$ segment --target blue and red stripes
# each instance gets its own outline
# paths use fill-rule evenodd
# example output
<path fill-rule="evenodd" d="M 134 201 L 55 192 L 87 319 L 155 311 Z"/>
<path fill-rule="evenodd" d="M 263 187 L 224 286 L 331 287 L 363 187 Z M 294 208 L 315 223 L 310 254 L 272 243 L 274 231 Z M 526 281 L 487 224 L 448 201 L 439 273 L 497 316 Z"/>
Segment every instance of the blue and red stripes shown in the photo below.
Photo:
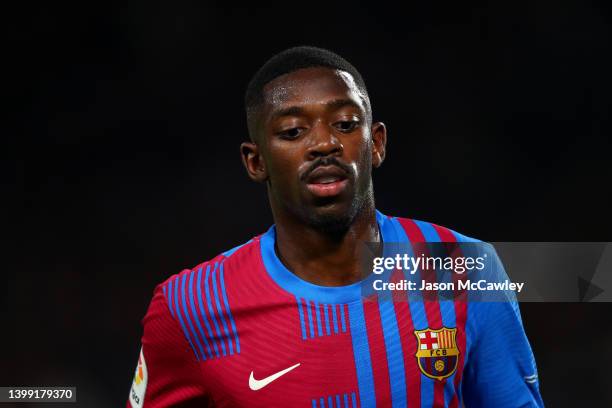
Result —
<path fill-rule="evenodd" d="M 368 299 L 364 300 L 363 304 L 365 321 L 370 342 L 370 357 L 376 393 L 376 406 L 382 406 L 389 405 L 390 397 L 392 391 L 390 378 L 391 368 L 390 363 L 394 363 L 397 361 L 391 355 L 388 359 L 387 347 L 380 347 L 388 343 L 385 338 L 389 336 L 389 330 L 384 329 L 377 297 L 373 297 Z M 400 356 L 400 362 L 403 358 Z"/>
<path fill-rule="evenodd" d="M 357 393 L 353 392 L 346 393 L 333 395 L 317 398 L 313 398 L 311 401 L 312 408 L 358 408 L 356 394 Z"/>
<path fill-rule="evenodd" d="M 346 312 L 347 304 L 322 304 L 295 296 L 300 322 L 301 334 L 302 340 L 312 339 L 318 337 L 327 336 L 335 334 L 344 333 L 347 331 Z"/>
<path fill-rule="evenodd" d="M 454 304 L 455 317 L 457 330 L 456 340 L 459 350 L 466 350 L 466 334 L 465 329 L 468 311 L 467 293 L 456 293 Z M 454 408 L 459 406 L 460 395 L 459 394 L 461 381 L 465 359 L 465 353 L 460 353 L 458 359 L 458 367 L 456 372 L 452 377 L 454 386 L 457 391 L 452 395 L 448 404 L 449 408 Z M 443 242 L 455 243 L 458 242 L 457 235 L 447 228 L 433 224 L 433 226 Z M 467 279 L 466 274 L 453 274 L 453 279 L 456 286 L 458 281 Z M 450 256 L 462 256 L 457 251 Z M 465 241 L 463 238 L 459 241 Z"/>
<path fill-rule="evenodd" d="M 455 318 L 455 306 L 453 301 L 441 301 L 435 296 L 417 300 L 405 296 L 399 299 L 390 296 L 366 299 L 362 302 L 350 303 L 348 311 L 358 385 L 357 399 L 360 406 L 427 407 L 439 407 L 446 406 L 456 397 L 454 377 L 440 381 L 428 377 L 421 373 L 415 355 L 417 344 L 414 330 L 437 329 L 443 327 L 457 327 L 463 333 L 465 324 Z M 385 242 L 395 242 L 407 244 L 409 255 L 414 256 L 415 243 L 440 242 L 441 238 L 430 224 L 406 220 L 388 219 L 385 228 Z M 432 282 L 436 280 L 435 270 L 419 270 L 419 275 L 422 279 Z M 402 279 L 401 274 L 394 274 L 392 279 Z"/>
<path fill-rule="evenodd" d="M 408 220 L 406 224 L 412 223 L 417 229 L 410 229 L 409 239 L 413 242 L 419 243 L 428 242 L 426 243 L 441 242 L 440 237 L 430 223 L 414 220 Z M 432 329 L 438 329 L 443 327 L 442 309 L 440 299 L 438 299 L 436 292 L 426 294 L 425 304 L 428 323 L 428 327 Z M 434 406 L 445 406 L 445 393 L 447 378 L 441 381 L 437 380 L 433 380 L 433 402 Z M 432 283 L 437 281 L 436 271 L 432 269 L 421 269 L 422 278 L 428 282 Z M 430 256 L 429 252 L 424 250 L 424 256 Z M 425 249 L 425 245 L 420 248 Z"/>
<path fill-rule="evenodd" d="M 467 314 L 467 303 L 463 300 L 448 301 L 426 293 L 423 298 L 418 300 L 407 298 L 400 300 L 394 298 L 393 307 L 399 334 L 399 340 L 405 363 L 403 376 L 394 375 L 404 380 L 407 401 L 395 404 L 392 406 L 415 406 L 419 407 L 446 406 L 457 406 L 461 396 L 457 395 L 464 363 L 465 343 L 465 329 Z M 414 355 L 417 345 L 413 330 L 436 329 L 443 327 L 457 327 L 457 345 L 461 351 L 456 373 L 444 381 L 432 380 L 421 373 Z M 409 256 L 420 255 L 421 250 L 427 252 L 427 247 L 421 243 L 442 242 L 456 242 L 456 233 L 445 228 L 432 224 L 415 220 L 390 218 L 396 233 L 396 242 L 408 243 Z M 417 281 L 421 279 L 430 282 L 437 281 L 435 271 L 419 270 L 416 277 Z M 383 330 L 387 347 L 393 343 L 388 331 L 393 325 Z M 453 273 L 453 278 L 457 279 L 458 275 Z M 418 247 L 419 254 L 414 253 Z M 396 280 L 402 277 L 396 276 Z"/>
<path fill-rule="evenodd" d="M 359 394 L 359 402 L 361 407 L 372 407 L 376 406 L 376 393 L 372 363 L 370 352 L 371 341 L 368 337 L 367 328 L 365 319 L 364 306 L 363 302 L 353 302 L 349 304 L 349 328 L 351 335 Z"/>
<path fill-rule="evenodd" d="M 220 269 L 220 282 L 223 301 L 224 306 L 230 321 L 231 329 L 233 333 L 236 346 L 236 352 L 240 354 L 240 343 L 235 322 L 230 308 L 226 290 L 225 286 L 224 273 L 224 262 L 222 262 Z"/>
<path fill-rule="evenodd" d="M 240 344 L 235 322 L 232 315 L 225 285 L 223 262 L 219 262 L 203 264 L 193 270 L 183 272 L 170 278 L 163 287 L 163 292 L 166 297 L 170 313 L 178 322 L 198 361 L 203 361 L 213 358 L 233 355 L 240 352 Z"/>

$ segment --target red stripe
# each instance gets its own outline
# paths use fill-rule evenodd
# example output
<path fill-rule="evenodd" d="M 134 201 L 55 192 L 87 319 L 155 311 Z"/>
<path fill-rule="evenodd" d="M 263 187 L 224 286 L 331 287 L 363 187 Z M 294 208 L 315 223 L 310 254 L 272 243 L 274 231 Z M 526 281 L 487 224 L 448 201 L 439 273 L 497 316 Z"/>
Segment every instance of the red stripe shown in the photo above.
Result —
<path fill-rule="evenodd" d="M 388 370 L 388 365 L 382 325 L 379 308 L 378 298 L 367 298 L 363 303 L 365 320 L 370 352 L 374 382 L 376 393 L 376 406 L 389 406 L 391 402 L 390 382 Z"/>
<path fill-rule="evenodd" d="M 317 308 L 315 305 L 314 301 L 308 301 L 308 306 L 310 309 L 312 315 L 313 323 L 313 331 L 314 337 L 318 337 L 318 325 L 317 327 L 318 313 Z"/>
<path fill-rule="evenodd" d="M 199 331 L 198 324 L 201 320 L 199 316 L 197 304 L 197 269 L 193 269 L 192 272 L 188 273 L 186 277 L 185 293 L 184 293 L 186 304 L 188 311 L 189 316 L 191 316 L 192 322 L 194 328 L 194 332 L 195 337 L 199 343 L 202 347 L 203 353 L 206 358 L 210 358 L 212 354 L 208 354 L 208 350 L 202 337 Z M 194 300 L 193 305 L 196 311 L 195 316 L 191 310 L 191 299 L 189 295 L 190 284 L 190 275 L 193 273 L 192 285 L 191 288 L 193 292 L 194 296 Z M 212 348 L 211 347 L 211 352 L 214 352 Z M 197 347 L 197 343 L 193 345 Z M 204 327 L 202 323 L 201 327 Z"/>
<path fill-rule="evenodd" d="M 202 273 L 201 283 L 202 301 L 206 303 L 204 304 L 205 315 L 208 319 L 213 337 L 211 341 L 211 349 L 214 353 L 214 347 L 212 343 L 216 343 L 219 351 L 222 355 L 224 345 L 227 353 L 229 350 L 229 345 L 225 343 L 222 324 L 215 312 L 214 286 L 212 280 L 213 271 L 218 274 L 219 272 L 219 266 L 216 264 L 212 264 L 208 263 L 206 267 L 203 266 Z M 208 277 L 206 280 L 206 268 L 210 266 Z M 212 311 L 208 309 L 208 300 L 210 300 Z M 206 291 L 206 284 L 208 284 L 208 291 Z M 217 325 L 213 324 L 216 320 Z M 217 331 L 217 326 L 219 330 Z"/>
<path fill-rule="evenodd" d="M 412 318 L 407 300 L 394 302 L 395 312 L 397 317 L 398 327 L 402 349 L 402 352 L 405 357 L 405 374 L 408 399 L 408 407 L 420 407 L 421 403 L 421 374 L 415 355 L 417 345 Z"/>
<path fill-rule="evenodd" d="M 349 313 L 348 304 L 344 304 L 340 306 L 344 309 L 344 317 L 346 330 L 349 334 L 350 332 L 350 322 Z M 339 315 L 340 317 L 342 316 L 340 315 Z M 341 325 L 340 328 L 341 330 Z"/>
<path fill-rule="evenodd" d="M 421 373 L 416 358 L 413 357 L 417 347 L 417 342 L 414 330 L 414 326 L 408 302 L 407 292 L 394 291 L 392 298 L 397 319 L 398 329 L 400 336 L 400 342 L 404 359 L 406 388 L 407 392 L 407 404 L 409 408 L 421 406 Z M 390 281 L 396 283 L 400 282 L 404 276 L 398 269 L 391 274 Z"/>
<path fill-rule="evenodd" d="M 424 303 L 429 329 L 438 329 L 442 327 L 442 320 L 440 306 L 437 297 L 437 292 L 428 292 L 424 294 Z M 424 235 L 418 226 L 413 220 L 407 219 L 397 219 L 404 228 L 411 244 L 426 243 Z M 434 380 L 434 393 L 433 406 L 444 406 L 444 385 L 446 381 L 445 379 L 441 381 Z M 435 270 L 431 270 L 427 268 L 421 268 L 421 278 L 427 282 L 432 283 L 436 281 L 436 275 Z M 430 256 L 425 245 L 417 245 L 419 251 L 414 251 L 414 256 L 419 256 L 422 252 L 425 257 Z"/>
<path fill-rule="evenodd" d="M 227 326 L 228 333 L 226 342 L 228 354 L 229 352 L 230 343 L 233 349 L 236 353 L 236 348 L 234 343 L 234 339 L 232 336 L 232 331 L 228 313 L 225 309 L 225 304 L 223 300 L 222 294 L 221 277 L 221 272 L 222 262 L 220 262 L 216 272 L 216 276 L 217 290 L 214 290 L 214 285 L 210 287 L 212 292 L 213 291 L 217 300 L 219 301 L 218 305 L 215 299 L 212 299 L 214 304 L 215 304 L 214 308 L 218 311 L 219 322 L 220 328 L 223 334 L 222 337 L 225 337 L 225 329 Z M 197 274 L 194 278 L 194 286 L 197 285 Z M 197 294 L 196 289 L 194 292 L 194 297 Z M 220 310 L 218 307 L 216 306 L 220 306 Z M 225 325 L 222 323 L 225 322 Z"/>
<path fill-rule="evenodd" d="M 350 334 L 351 333 L 350 328 L 350 322 L 348 304 L 343 304 L 339 306 L 344 310 L 345 314 L 344 313 L 346 324 L 346 332 Z M 360 403 L 360 397 L 359 388 L 357 387 L 356 393 L 355 391 L 356 397 L 357 407 L 359 407 Z M 339 319 L 340 318 L 341 314 L 338 314 Z M 339 328 L 341 332 L 341 325 Z M 350 399 L 350 394 L 349 396 L 349 401 Z"/>
<path fill-rule="evenodd" d="M 454 379 L 455 392 L 448 408 L 458 407 L 459 403 L 457 392 L 461 381 L 463 370 L 466 343 L 465 330 L 467 315 L 467 292 L 460 293 L 456 293 L 454 302 L 457 328 L 456 337 L 457 345 L 460 351 L 457 370 Z M 449 242 L 453 243 L 457 242 L 455 235 L 448 229 L 444 227 L 432 224 L 443 242 Z M 461 274 L 453 273 L 453 281 L 457 287 L 459 281 L 465 281 L 467 278 L 466 274 Z M 460 249 L 458 246 L 453 246 L 455 250 L 449 255 L 454 257 L 461 256 Z"/>
<path fill-rule="evenodd" d="M 341 305 L 333 305 L 336 311 L 336 319 L 338 327 L 338 333 L 342 333 L 342 316 L 340 312 L 340 308 L 344 306 Z"/>
<path fill-rule="evenodd" d="M 327 335 L 327 331 L 325 321 L 325 313 L 324 304 L 319 304 L 319 308 L 320 316 L 319 314 L 322 329 L 322 333 L 323 335 Z"/>

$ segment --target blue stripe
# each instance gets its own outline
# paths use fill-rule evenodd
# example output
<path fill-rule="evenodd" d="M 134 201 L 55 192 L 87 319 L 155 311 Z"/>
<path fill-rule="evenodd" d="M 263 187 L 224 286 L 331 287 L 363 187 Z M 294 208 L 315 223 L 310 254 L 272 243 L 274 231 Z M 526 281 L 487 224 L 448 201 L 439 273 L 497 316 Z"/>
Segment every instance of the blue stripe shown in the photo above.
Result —
<path fill-rule="evenodd" d="M 457 368 L 453 374 L 448 378 L 447 383 L 451 385 L 450 390 L 445 388 L 445 399 L 449 404 L 452 399 L 455 392 L 457 393 L 458 400 L 461 401 L 463 400 L 462 391 L 461 387 L 455 390 L 454 385 L 454 378 L 457 374 L 457 371 L 463 368 L 459 367 L 459 362 L 457 362 Z M 451 231 L 458 243 L 473 242 L 481 242 L 477 240 L 466 236 L 465 236 L 454 231 L 450 230 Z M 448 327 L 456 327 L 456 318 L 455 311 L 454 307 L 448 309 L 452 310 L 452 321 L 450 316 L 448 325 L 453 325 Z M 466 343 L 466 350 L 471 350 L 471 339 L 467 335 L 467 330 L 465 331 Z M 464 355 L 464 364 L 466 360 Z M 463 245 L 462 248 L 466 248 Z M 469 318 L 469 312 L 468 315 Z"/>
<path fill-rule="evenodd" d="M 224 314 L 222 310 L 218 294 L 217 280 L 216 275 L 216 269 L 212 274 L 213 289 L 213 293 L 218 314 L 222 324 L 228 343 L 230 356 L 234 354 L 233 344 L 232 339 L 229 333 L 228 326 L 225 319 Z M 221 341 L 225 341 L 222 338 Z"/>
<path fill-rule="evenodd" d="M 173 281 L 171 278 L 168 283 L 168 297 L 167 302 L 169 307 L 170 313 L 173 319 L 175 319 L 174 311 L 173 306 L 173 301 L 172 297 L 173 293 L 172 287 L 173 289 Z"/>
<path fill-rule="evenodd" d="M 330 324 L 328 314 L 328 306 L 326 303 L 324 306 L 325 323 L 326 331 L 327 336 L 328 335 L 330 335 Z"/>
<path fill-rule="evenodd" d="M 236 352 L 240 354 L 240 344 L 236 326 L 229 304 L 224 281 L 224 262 L 221 263 L 220 280 L 221 286 L 224 303 L 226 309 L 229 317 L 232 328 L 233 333 L 236 346 Z"/>
<path fill-rule="evenodd" d="M 341 304 L 340 306 L 341 318 L 341 322 L 342 332 L 346 332 L 346 323 L 345 318 L 344 305 Z"/>
<path fill-rule="evenodd" d="M 338 333 L 338 324 L 336 310 L 336 306 L 338 305 L 333 304 L 332 306 L 331 304 L 332 312 L 332 316 L 334 329 L 334 333 Z"/>
<path fill-rule="evenodd" d="M 400 338 L 399 330 L 393 302 L 389 299 L 379 301 L 379 309 L 385 344 L 391 390 L 392 407 L 406 407 L 407 403 L 407 394 L 405 373 L 404 360 Z"/>
<path fill-rule="evenodd" d="M 363 407 L 373 407 L 376 405 L 374 381 L 370 356 L 370 352 L 364 314 L 363 305 L 360 301 L 349 304 L 349 317 L 351 337 L 355 362 L 358 385 L 360 396 L 360 405 Z"/>
<path fill-rule="evenodd" d="M 352 392 L 351 395 L 352 402 L 352 406 L 353 408 L 357 408 L 356 396 L 355 392 Z M 376 405 L 371 405 L 372 407 Z"/>
<path fill-rule="evenodd" d="M 456 323 L 454 302 L 450 300 L 440 301 L 440 308 L 442 317 L 443 325 L 448 328 L 456 328 Z M 455 373 L 448 377 L 446 381 L 446 385 L 444 388 L 444 392 L 446 404 L 450 404 L 451 401 L 455 393 L 454 379 Z"/>
<path fill-rule="evenodd" d="M 423 300 L 410 300 L 408 303 L 415 330 L 421 330 L 429 328 Z M 420 406 L 425 407 L 429 407 L 433 406 L 434 388 L 433 389 L 434 380 L 421 373 L 421 402 Z M 397 237 L 397 242 L 404 243 L 406 244 L 406 252 L 409 257 L 414 257 L 414 252 L 413 247 L 403 228 L 396 219 L 393 219 L 395 230 Z M 416 282 L 421 282 L 421 271 L 418 271 L 409 278 L 405 277 L 408 279 L 416 280 Z M 427 238 L 424 231 L 423 235 Z"/>
<path fill-rule="evenodd" d="M 317 408 L 317 404 L 315 399 L 312 399 L 312 408 Z"/>
<path fill-rule="evenodd" d="M 209 344 L 203 330 L 195 308 L 195 304 L 193 290 L 193 278 L 194 274 L 193 270 L 190 274 L 189 285 L 189 292 L 190 308 L 196 322 L 196 325 L 208 351 L 208 358 L 212 358 L 212 352 Z M 200 269 L 201 272 L 201 266 Z M 197 340 L 197 335 L 196 338 Z"/>
<path fill-rule="evenodd" d="M 199 362 L 199 358 L 195 348 L 192 343 L 191 339 L 184 322 L 178 305 L 178 282 L 174 282 L 174 307 L 184 334 L 188 341 L 197 359 Z M 177 275 L 175 281 L 178 281 L 179 277 Z"/>
<path fill-rule="evenodd" d="M 312 319 L 312 315 L 311 310 L 310 303 L 308 300 L 304 299 L 308 317 L 309 321 L 310 337 L 310 338 L 314 338 L 314 328 Z"/>
<path fill-rule="evenodd" d="M 333 408 L 332 396 L 328 396 L 328 407 Z"/>
<path fill-rule="evenodd" d="M 325 408 L 325 405 L 324 398 L 320 398 L 320 404 L 321 408 Z"/>
<path fill-rule="evenodd" d="M 306 338 L 306 330 L 305 325 L 304 316 L 301 303 L 299 298 L 297 297 L 296 296 L 296 301 L 298 309 L 300 319 L 300 323 L 302 335 L 302 339 L 305 340 Z"/>
<path fill-rule="evenodd" d="M 415 223 L 419 228 L 424 237 L 426 242 L 440 242 L 439 236 L 438 235 L 435 229 L 430 223 L 422 221 L 417 220 L 413 220 Z"/>
<path fill-rule="evenodd" d="M 200 353 L 201 358 L 204 360 L 206 359 L 202 345 L 198 337 L 193 324 L 190 316 L 188 310 L 186 303 L 186 295 L 185 286 L 187 274 L 184 274 L 181 281 L 181 301 L 186 320 L 190 329 L 190 333 L 193 334 L 193 337 Z M 193 271 L 189 274 L 193 275 Z"/>
<path fill-rule="evenodd" d="M 205 279 L 205 291 L 208 309 L 214 325 L 217 336 L 221 345 L 223 355 L 226 356 L 227 354 L 226 349 L 216 317 L 212 307 L 211 297 L 210 293 L 209 282 L 208 280 L 210 268 L 207 268 Z M 213 273 L 216 271 L 218 264 L 214 263 Z"/>
<path fill-rule="evenodd" d="M 345 408 L 349 408 L 348 401 L 348 395 L 346 394 L 342 395 L 344 396 L 344 406 Z"/>
<path fill-rule="evenodd" d="M 318 335 L 319 337 L 323 335 L 322 330 L 321 320 L 319 304 L 315 302 L 315 318 L 317 322 L 317 329 Z"/>
<path fill-rule="evenodd" d="M 201 288 L 201 284 L 202 268 L 198 269 L 197 286 L 197 293 L 200 312 L 206 328 L 210 339 L 213 345 L 214 350 L 217 357 L 220 357 L 220 353 L 217 344 L 214 340 L 214 336 L 212 332 L 212 329 L 208 320 L 205 313 L 203 305 L 204 303 Z M 207 265 L 206 275 L 207 275 L 211 265 Z"/>
<path fill-rule="evenodd" d="M 429 328 L 424 305 L 422 301 L 418 301 L 416 302 L 409 302 L 411 313 L 413 317 L 414 326 L 415 330 L 421 330 Z M 434 380 L 421 373 L 421 406 L 428 407 L 433 406 L 434 392 Z"/>
<path fill-rule="evenodd" d="M 449 328 L 456 328 L 456 321 L 454 301 L 450 300 L 446 300 L 439 298 L 440 311 L 441 313 L 443 326 Z M 442 241 L 436 229 L 429 223 L 415 220 L 415 222 L 425 237 L 428 242 L 440 242 Z M 444 395 L 445 403 L 449 404 L 455 393 L 454 380 L 455 372 L 446 381 L 447 384 L 444 388 Z M 442 279 L 438 275 L 438 280 L 447 280 L 452 281 L 452 274 L 445 274 L 440 272 Z"/>
<path fill-rule="evenodd" d="M 338 395 L 336 395 L 336 406 L 337 408 L 341 408 L 340 396 Z"/>

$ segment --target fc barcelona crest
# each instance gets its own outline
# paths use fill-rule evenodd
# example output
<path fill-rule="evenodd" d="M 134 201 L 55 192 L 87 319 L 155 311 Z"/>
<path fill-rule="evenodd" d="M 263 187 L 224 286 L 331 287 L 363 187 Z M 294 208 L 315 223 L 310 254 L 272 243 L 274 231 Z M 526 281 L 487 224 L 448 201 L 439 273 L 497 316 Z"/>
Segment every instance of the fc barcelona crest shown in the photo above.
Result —
<path fill-rule="evenodd" d="M 459 350 L 456 344 L 456 328 L 444 328 L 436 330 L 428 329 L 414 331 L 418 341 L 416 353 L 415 355 L 421 372 L 432 379 L 441 380 L 450 376 L 455 372 L 458 362 Z"/>

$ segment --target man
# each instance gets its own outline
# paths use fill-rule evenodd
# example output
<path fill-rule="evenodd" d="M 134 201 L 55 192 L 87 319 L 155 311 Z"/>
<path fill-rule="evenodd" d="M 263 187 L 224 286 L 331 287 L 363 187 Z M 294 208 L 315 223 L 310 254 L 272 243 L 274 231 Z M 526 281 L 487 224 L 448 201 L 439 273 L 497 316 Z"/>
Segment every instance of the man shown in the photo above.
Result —
<path fill-rule="evenodd" d="M 382 243 L 455 242 L 469 239 L 448 229 L 420 221 L 385 216 L 375 209 L 371 171 L 384 162 L 387 133 L 384 123 L 372 121 L 371 103 L 362 77 L 352 65 L 334 53 L 313 47 L 296 47 L 275 55 L 253 76 L 245 96 L 250 141 L 241 145 L 242 160 L 250 178 L 266 185 L 275 225 L 263 234 L 192 269 L 173 276 L 157 287 L 144 322 L 142 346 L 128 407 L 200 406 L 239 407 L 390 407 L 475 406 L 518 407 L 541 406 L 534 359 L 522 326 L 515 302 L 473 304 L 462 301 L 423 300 L 419 302 L 363 296 L 362 289 L 370 274 L 359 265 L 365 242 Z M 419 357 L 419 351 L 450 353 L 438 358 Z"/>

